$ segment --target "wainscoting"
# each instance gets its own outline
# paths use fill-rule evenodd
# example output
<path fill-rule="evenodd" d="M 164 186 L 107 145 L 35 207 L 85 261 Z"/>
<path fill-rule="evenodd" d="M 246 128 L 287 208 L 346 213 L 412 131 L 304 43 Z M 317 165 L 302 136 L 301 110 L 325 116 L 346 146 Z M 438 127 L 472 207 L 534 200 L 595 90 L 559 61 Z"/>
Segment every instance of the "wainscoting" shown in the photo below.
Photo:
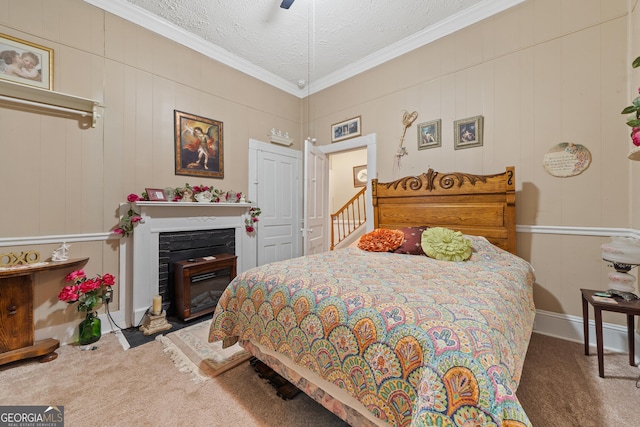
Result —
<path fill-rule="evenodd" d="M 538 309 L 533 330 L 538 333 L 576 342 L 583 342 L 583 317 L 546 311 Z M 623 236 L 640 238 L 640 231 L 632 229 L 583 227 L 537 226 L 519 225 L 516 232 L 524 234 L 548 234 L 598 236 Z M 120 237 L 112 233 L 93 233 L 91 234 L 65 235 L 13 238 L 0 238 L 0 247 L 52 244 L 94 241 L 106 241 L 118 239 Z M 121 261 L 120 282 L 121 290 L 119 303 L 120 309 L 110 313 L 117 324 L 124 327 L 135 324 L 126 307 L 132 307 L 131 302 L 127 300 L 127 289 L 131 280 L 131 274 L 127 272 L 126 256 L 131 249 L 125 243 L 132 238 L 120 240 L 121 248 Z M 626 326 L 608 323 L 603 323 L 604 347 L 611 351 L 627 352 L 626 333 Z M 39 340 L 52 337 L 60 337 L 61 344 L 68 343 L 63 337 L 72 337 L 73 331 L 77 326 L 78 320 L 71 322 L 35 330 L 35 339 Z M 255 257 L 254 243 L 251 238 L 245 235 L 242 228 L 241 238 L 248 242 L 246 255 L 242 268 L 249 269 L 255 261 L 251 257 Z M 103 334 L 116 329 L 105 315 L 101 315 Z M 151 302 L 151 292 L 149 298 L 141 302 L 140 319 Z M 590 320 L 590 339 L 595 346 L 595 324 Z M 636 348 L 640 348 L 640 336 L 637 331 L 635 336 Z M 576 301 L 580 298 L 579 292 L 576 292 Z M 234 223 L 234 227 L 241 229 L 238 223 Z"/>

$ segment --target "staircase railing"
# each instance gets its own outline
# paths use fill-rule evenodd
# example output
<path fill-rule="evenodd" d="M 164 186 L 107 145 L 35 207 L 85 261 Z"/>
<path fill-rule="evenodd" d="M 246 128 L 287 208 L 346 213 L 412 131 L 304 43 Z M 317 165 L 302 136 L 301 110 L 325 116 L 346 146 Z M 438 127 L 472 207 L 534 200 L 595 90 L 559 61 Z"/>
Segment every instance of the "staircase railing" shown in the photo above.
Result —
<path fill-rule="evenodd" d="M 337 245 L 344 240 L 366 222 L 366 212 L 365 195 L 366 187 L 364 187 L 341 208 L 335 213 L 331 215 L 331 245 L 330 250 L 334 250 Z"/>

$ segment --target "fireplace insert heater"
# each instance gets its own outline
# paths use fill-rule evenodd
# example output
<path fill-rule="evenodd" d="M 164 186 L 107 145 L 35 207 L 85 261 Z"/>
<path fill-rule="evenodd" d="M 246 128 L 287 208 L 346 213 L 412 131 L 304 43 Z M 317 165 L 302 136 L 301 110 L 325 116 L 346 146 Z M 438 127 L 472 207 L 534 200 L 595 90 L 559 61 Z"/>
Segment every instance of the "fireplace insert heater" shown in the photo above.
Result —
<path fill-rule="evenodd" d="M 174 263 L 176 311 L 178 317 L 186 321 L 214 312 L 219 299 L 226 287 L 236 275 L 236 255 L 228 254 L 217 254 L 213 256 L 185 260 Z"/>

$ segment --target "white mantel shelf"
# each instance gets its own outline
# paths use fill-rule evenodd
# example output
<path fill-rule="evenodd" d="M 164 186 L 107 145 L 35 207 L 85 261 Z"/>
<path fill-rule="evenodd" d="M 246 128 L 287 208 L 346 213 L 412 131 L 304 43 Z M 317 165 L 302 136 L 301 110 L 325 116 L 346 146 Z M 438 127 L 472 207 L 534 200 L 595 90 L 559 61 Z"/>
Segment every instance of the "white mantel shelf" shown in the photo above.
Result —
<path fill-rule="evenodd" d="M 237 203 L 215 202 L 180 202 L 166 201 L 168 202 L 160 201 L 139 201 L 133 203 L 137 206 L 151 207 L 216 207 L 221 208 L 229 207 L 227 208 L 240 207 L 249 208 L 255 205 L 248 203 Z"/>

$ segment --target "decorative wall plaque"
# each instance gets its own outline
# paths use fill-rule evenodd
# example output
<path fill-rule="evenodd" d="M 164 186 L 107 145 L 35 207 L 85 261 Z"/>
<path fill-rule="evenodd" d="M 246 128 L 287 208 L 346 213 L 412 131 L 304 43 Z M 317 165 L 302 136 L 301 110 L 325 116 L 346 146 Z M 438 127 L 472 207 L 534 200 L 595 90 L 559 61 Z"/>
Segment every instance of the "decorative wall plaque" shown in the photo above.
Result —
<path fill-rule="evenodd" d="M 558 177 L 569 177 L 578 175 L 588 168 L 591 162 L 591 155 L 589 151 L 584 145 L 564 142 L 554 146 L 545 154 L 543 162 L 544 168 L 550 175 Z"/>
<path fill-rule="evenodd" d="M 23 252 L 15 253 L 4 253 L 0 254 L 0 267 L 10 267 L 20 265 L 25 265 L 38 263 L 40 260 L 40 252 L 33 250 Z"/>

